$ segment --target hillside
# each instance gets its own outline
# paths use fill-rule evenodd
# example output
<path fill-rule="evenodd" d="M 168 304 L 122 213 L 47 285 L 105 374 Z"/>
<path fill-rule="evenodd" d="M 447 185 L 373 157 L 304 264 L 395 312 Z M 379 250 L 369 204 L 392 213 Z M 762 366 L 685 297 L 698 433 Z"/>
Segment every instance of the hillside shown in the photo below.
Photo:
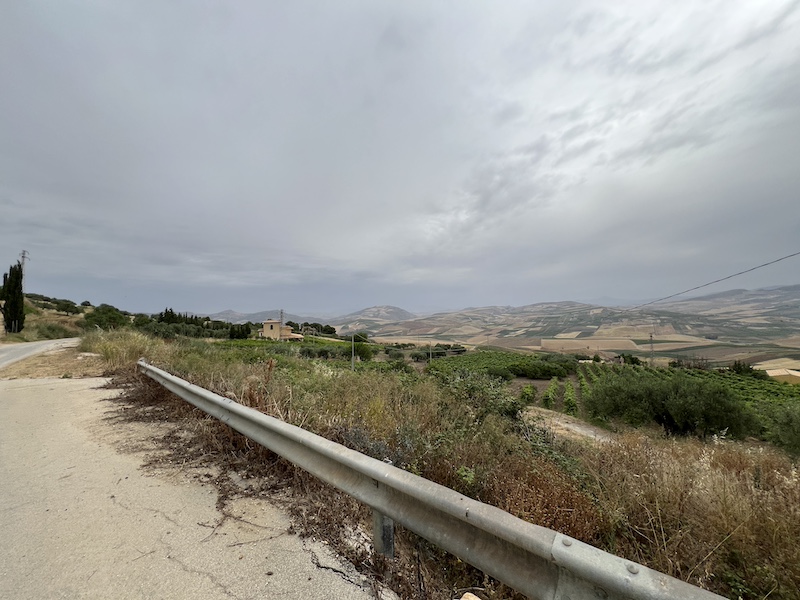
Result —
<path fill-rule="evenodd" d="M 321 318 L 284 313 L 284 321 L 330 323 L 343 335 L 366 330 L 372 336 L 388 340 L 426 343 L 433 340 L 479 346 L 494 346 L 533 351 L 577 352 L 586 354 L 632 352 L 668 361 L 677 357 L 700 356 L 713 362 L 789 360 L 785 368 L 800 368 L 800 335 L 800 284 L 753 290 L 738 289 L 647 306 L 640 309 L 602 306 L 568 301 L 538 303 L 521 306 L 485 306 L 418 316 L 398 307 L 388 305 L 374 306 L 341 317 Z M 51 337 L 76 333 L 80 315 L 67 315 L 54 309 L 41 298 L 29 306 L 28 336 Z M 210 315 L 212 319 L 234 323 L 256 322 L 280 318 L 280 309 L 273 309 L 254 313 L 245 313 L 229 310 Z M 33 324 L 42 318 L 41 331 L 34 331 Z"/>
<path fill-rule="evenodd" d="M 368 317 L 357 313 L 352 320 L 336 320 L 344 334 L 357 330 L 367 330 L 374 336 L 390 339 L 455 341 L 475 345 L 489 345 L 521 349 L 592 353 L 605 351 L 649 353 L 667 359 L 682 355 L 701 355 L 713 361 L 744 360 L 764 360 L 781 357 L 800 358 L 800 285 L 758 290 L 736 290 L 646 307 L 642 309 L 614 308 L 572 302 L 540 303 L 517 307 L 507 306 L 476 307 L 393 321 Z"/>
<path fill-rule="evenodd" d="M 37 294 L 26 294 L 25 301 L 25 322 L 22 332 L 14 334 L 6 334 L 0 321 L 0 342 L 24 342 L 63 338 L 80 336 L 83 332 L 80 323 L 85 312 L 92 311 L 91 307 L 78 306 L 73 302 L 68 300 L 54 299 Z"/>
<path fill-rule="evenodd" d="M 394 322 L 413 319 L 416 315 L 396 306 L 383 305 L 381 306 L 375 306 L 347 315 L 330 320 L 332 324 L 346 323 L 355 320 L 368 320 Z"/>
<path fill-rule="evenodd" d="M 356 323 L 363 323 L 355 329 L 372 328 L 383 323 L 396 322 L 412 319 L 415 315 L 399 307 L 383 305 L 368 308 L 341 317 L 325 318 L 314 316 L 302 316 L 284 312 L 284 321 L 290 320 L 298 323 L 309 322 L 316 322 L 330 324 L 337 326 Z M 213 319 L 225 321 L 232 323 L 244 323 L 249 322 L 258 323 L 268 319 L 280 319 L 280 308 L 252 313 L 243 313 L 232 310 L 228 310 L 209 315 Z"/>

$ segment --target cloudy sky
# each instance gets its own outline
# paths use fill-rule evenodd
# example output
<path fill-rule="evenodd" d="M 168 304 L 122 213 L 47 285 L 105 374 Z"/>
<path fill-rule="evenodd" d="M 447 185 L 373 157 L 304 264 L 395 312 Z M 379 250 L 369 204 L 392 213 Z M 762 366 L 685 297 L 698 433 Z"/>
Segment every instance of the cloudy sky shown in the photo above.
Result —
<path fill-rule="evenodd" d="M 378 304 L 395 304 L 412 311 L 602 298 L 645 299 L 667 295 L 800 250 L 800 2 L 787 0 L 635 2 L 514 1 L 290 2 L 200 0 L 70 1 L 5 0 L 0 7 L 0 268 L 28 250 L 26 290 L 53 296 L 110 303 L 127 310 L 252 311 L 282 307 L 296 314 L 339 314 Z M 800 256 L 706 290 L 800 283 Z"/>

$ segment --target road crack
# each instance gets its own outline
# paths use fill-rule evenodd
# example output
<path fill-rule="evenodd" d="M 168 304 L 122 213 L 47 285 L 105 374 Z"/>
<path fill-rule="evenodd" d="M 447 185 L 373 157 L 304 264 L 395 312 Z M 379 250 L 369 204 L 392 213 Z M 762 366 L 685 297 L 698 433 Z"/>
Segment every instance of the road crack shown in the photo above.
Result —
<path fill-rule="evenodd" d="M 362 582 L 353 578 L 351 575 L 342 570 L 332 566 L 324 565 L 320 562 L 319 558 L 315 551 L 310 548 L 304 543 L 304 548 L 310 555 L 313 563 L 316 568 L 330 571 L 338 575 L 346 582 L 361 588 Z"/>

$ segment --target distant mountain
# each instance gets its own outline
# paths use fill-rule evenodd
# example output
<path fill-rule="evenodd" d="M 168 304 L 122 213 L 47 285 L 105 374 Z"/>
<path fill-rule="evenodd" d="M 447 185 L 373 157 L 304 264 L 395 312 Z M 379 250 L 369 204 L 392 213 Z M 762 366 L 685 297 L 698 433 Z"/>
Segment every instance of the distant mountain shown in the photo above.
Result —
<path fill-rule="evenodd" d="M 651 307 L 656 310 L 662 310 L 713 317 L 723 317 L 730 320 L 751 320 L 755 318 L 800 318 L 800 285 L 793 285 L 751 290 L 737 289 L 696 297 L 659 303 Z"/>
<path fill-rule="evenodd" d="M 374 307 L 333 321 L 341 335 L 363 330 L 376 337 L 413 340 L 438 339 L 480 345 L 486 344 L 533 349 L 538 347 L 554 349 L 579 348 L 588 349 L 605 348 L 637 349 L 639 343 L 648 347 L 651 335 L 667 349 L 671 340 L 684 345 L 713 343 L 750 344 L 770 343 L 800 336 L 800 284 L 760 290 L 732 290 L 706 296 L 655 304 L 640 309 L 602 306 L 571 301 L 538 303 L 524 306 L 496 306 L 476 307 L 415 317 L 405 311 L 393 312 L 392 307 Z"/>
<path fill-rule="evenodd" d="M 364 309 L 355 313 L 333 319 L 329 322 L 337 327 L 337 332 L 341 335 L 362 331 L 373 332 L 381 329 L 388 324 L 394 324 L 407 322 L 417 317 L 411 313 L 398 307 L 385 305 L 381 306 L 376 306 Z"/>
<path fill-rule="evenodd" d="M 704 344 L 716 341 L 734 344 L 754 344 L 800 338 L 800 284 L 754 290 L 736 289 L 703 296 L 653 304 L 640 309 L 602 306 L 569 301 L 539 303 L 516 307 L 512 306 L 474 307 L 422 316 L 418 316 L 395 306 L 375 306 L 343 316 L 324 319 L 285 314 L 285 320 L 327 323 L 336 326 L 338 333 L 345 335 L 357 331 L 368 331 L 372 336 L 388 338 L 451 340 L 476 345 L 488 344 L 524 348 L 544 347 L 558 350 L 572 347 L 586 349 L 603 348 L 603 340 L 623 340 L 621 348 L 636 349 L 638 344 L 648 344 L 651 335 L 666 348 L 668 340 Z M 210 317 L 237 323 L 262 321 L 268 318 L 279 318 L 279 309 L 247 314 L 226 310 Z M 616 347 L 610 341 L 605 347 Z"/>
<path fill-rule="evenodd" d="M 403 321 L 415 318 L 415 315 L 399 307 L 387 305 L 374 306 L 363 310 L 330 320 L 334 324 L 344 323 L 350 321 L 367 319 L 368 320 L 393 321 Z"/>
<path fill-rule="evenodd" d="M 243 313 L 238 312 L 231 310 L 227 310 L 217 313 L 208 315 L 212 320 L 225 321 L 225 322 L 234 323 L 247 322 L 247 315 Z"/>
<path fill-rule="evenodd" d="M 256 323 L 260 323 L 269 319 L 280 320 L 280 309 L 274 309 L 253 313 L 241 313 L 236 311 L 228 310 L 209 315 L 210 319 L 225 321 L 236 324 L 240 324 L 249 322 Z M 310 322 L 321 322 L 311 318 L 303 317 L 289 313 L 284 313 L 284 322 L 289 321 L 300 323 L 307 321 Z"/>

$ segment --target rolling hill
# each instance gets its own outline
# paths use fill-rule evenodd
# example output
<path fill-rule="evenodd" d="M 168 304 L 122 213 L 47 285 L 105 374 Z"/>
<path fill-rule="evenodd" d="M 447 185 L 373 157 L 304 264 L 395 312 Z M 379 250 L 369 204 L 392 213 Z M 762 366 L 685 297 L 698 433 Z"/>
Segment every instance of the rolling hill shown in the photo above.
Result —
<path fill-rule="evenodd" d="M 285 313 L 285 320 L 331 323 L 343 335 L 366 330 L 371 336 L 389 340 L 458 342 L 471 345 L 487 345 L 521 349 L 590 353 L 607 351 L 651 353 L 655 356 L 669 357 L 681 354 L 701 354 L 715 360 L 727 360 L 731 357 L 748 360 L 787 356 L 800 359 L 800 284 L 754 290 L 739 289 L 647 306 L 639 309 L 628 307 L 609 307 L 568 301 L 539 303 L 522 306 L 496 306 L 474 307 L 422 316 L 417 316 L 397 306 L 375 306 L 340 317 L 321 320 Z M 227 311 L 211 316 L 235 322 L 258 321 L 279 317 L 279 309 L 248 314 Z"/>

